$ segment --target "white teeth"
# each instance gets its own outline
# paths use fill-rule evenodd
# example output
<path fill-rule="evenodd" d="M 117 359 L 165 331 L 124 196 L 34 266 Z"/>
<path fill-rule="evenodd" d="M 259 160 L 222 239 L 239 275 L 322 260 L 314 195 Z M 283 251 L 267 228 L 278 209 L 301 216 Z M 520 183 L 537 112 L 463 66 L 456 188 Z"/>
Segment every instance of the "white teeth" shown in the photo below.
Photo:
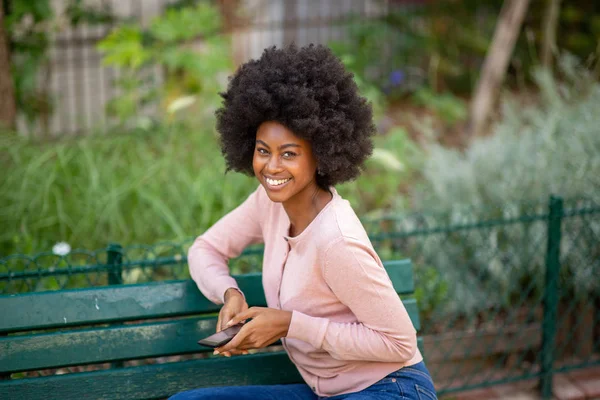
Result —
<path fill-rule="evenodd" d="M 267 178 L 265 178 L 268 184 L 274 186 L 278 186 L 287 182 L 290 180 L 291 180 L 291 178 L 280 180 L 275 180 Z"/>

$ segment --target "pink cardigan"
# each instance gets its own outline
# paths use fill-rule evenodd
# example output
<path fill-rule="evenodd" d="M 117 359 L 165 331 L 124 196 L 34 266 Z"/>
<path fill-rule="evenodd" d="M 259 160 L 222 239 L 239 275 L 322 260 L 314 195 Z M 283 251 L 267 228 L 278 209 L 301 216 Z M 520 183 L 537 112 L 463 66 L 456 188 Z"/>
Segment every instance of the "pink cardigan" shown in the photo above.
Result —
<path fill-rule="evenodd" d="M 263 186 L 259 187 L 244 203 L 224 217 L 197 239 L 189 250 L 188 257 L 191 275 L 204 295 L 216 304 L 222 304 L 225 291 L 231 287 L 239 287 L 230 275 L 227 263 L 229 258 L 237 257 L 247 245 L 264 242 L 263 285 L 268 306 L 293 312 L 287 337 L 282 339 L 283 346 L 306 382 L 318 396 L 331 396 L 362 390 L 394 371 L 421 361 L 422 357 L 417 347 L 416 331 L 361 223 L 348 202 L 332 188 L 333 198 L 302 233 L 295 237 L 288 237 L 290 221 L 282 205 L 269 200 Z"/>

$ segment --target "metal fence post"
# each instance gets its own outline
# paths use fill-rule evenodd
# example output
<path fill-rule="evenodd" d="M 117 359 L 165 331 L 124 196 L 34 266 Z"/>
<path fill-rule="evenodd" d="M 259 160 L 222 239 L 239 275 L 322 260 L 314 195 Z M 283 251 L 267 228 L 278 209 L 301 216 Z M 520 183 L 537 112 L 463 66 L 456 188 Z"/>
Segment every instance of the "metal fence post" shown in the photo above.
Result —
<path fill-rule="evenodd" d="M 563 198 L 551 196 L 549 205 L 548 226 L 548 236 L 546 258 L 545 287 L 543 301 L 543 313 L 541 355 L 541 379 L 540 384 L 541 394 L 543 399 L 552 399 L 552 386 L 553 370 L 555 339 L 557 327 L 557 311 L 559 295 L 558 290 L 560 263 L 561 226 L 563 215 Z"/>
<path fill-rule="evenodd" d="M 117 243 L 109 243 L 107 250 L 107 263 L 109 268 L 108 273 L 108 285 L 114 285 L 123 284 L 123 280 L 122 273 L 123 270 L 122 265 L 123 253 L 123 249 L 121 245 Z M 111 363 L 111 368 L 121 368 L 124 366 L 124 362 L 118 361 Z M 118 326 L 119 324 L 113 324 Z"/>
<path fill-rule="evenodd" d="M 110 285 L 123 284 L 122 271 L 122 245 L 115 243 L 110 243 L 107 249 L 107 263 L 109 267 L 108 274 L 108 284 Z"/>

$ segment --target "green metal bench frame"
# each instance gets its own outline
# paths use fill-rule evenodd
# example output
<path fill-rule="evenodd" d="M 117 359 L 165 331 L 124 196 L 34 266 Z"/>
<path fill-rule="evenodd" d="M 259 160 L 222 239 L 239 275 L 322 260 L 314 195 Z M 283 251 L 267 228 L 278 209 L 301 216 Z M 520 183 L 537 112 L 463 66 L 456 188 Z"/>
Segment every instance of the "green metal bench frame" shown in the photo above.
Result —
<path fill-rule="evenodd" d="M 198 345 L 196 340 L 214 333 L 217 313 L 220 307 L 203 297 L 192 280 L 129 285 L 122 285 L 0 296 L 0 336 L 0 391 L 2 399 L 161 399 L 184 390 L 209 386 L 298 383 L 303 381 L 284 351 L 277 350 L 227 358 L 212 355 L 212 350 Z M 412 298 L 404 298 L 414 292 L 413 272 L 410 259 L 384 263 L 397 294 L 403 295 L 403 301 L 417 330 L 420 326 L 416 301 Z M 266 306 L 260 274 L 235 276 L 250 306 Z M 87 372 L 77 372 L 49 376 L 23 377 L 23 372 L 46 370 L 109 363 L 111 368 Z M 204 353 L 205 357 L 179 361 L 158 363 L 157 357 L 195 354 Z M 124 366 L 124 361 L 151 359 L 140 366 Z"/>

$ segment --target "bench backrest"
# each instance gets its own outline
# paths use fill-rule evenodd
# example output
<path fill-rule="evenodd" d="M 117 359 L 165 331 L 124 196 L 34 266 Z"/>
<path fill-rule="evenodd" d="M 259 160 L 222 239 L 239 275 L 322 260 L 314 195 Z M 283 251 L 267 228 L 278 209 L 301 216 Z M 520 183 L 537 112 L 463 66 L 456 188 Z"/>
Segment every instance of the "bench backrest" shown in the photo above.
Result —
<path fill-rule="evenodd" d="M 0 393 L 13 394 L 18 398 L 82 398 L 139 399 L 162 398 L 184 389 L 205 386 L 283 383 L 301 382 L 298 372 L 283 352 L 265 352 L 228 359 L 212 356 L 210 349 L 199 346 L 196 340 L 214 333 L 217 313 L 220 307 L 207 300 L 199 291 L 193 281 L 182 281 L 100 287 L 82 289 L 0 296 L 1 317 L 0 325 L 0 375 L 12 379 L 0 380 Z M 415 290 L 410 260 L 386 262 L 385 266 L 396 290 L 401 295 L 409 295 Z M 251 306 L 266 306 L 260 274 L 249 274 L 235 277 Z M 419 329 L 418 311 L 415 300 L 410 298 L 403 301 L 415 325 Z M 88 371 L 96 369 L 103 363 L 112 363 L 113 368 L 91 372 L 62 374 L 71 368 Z M 62 375 L 31 378 L 32 371 L 58 372 Z M 190 361 L 180 362 L 169 362 L 168 356 L 179 356 Z"/>

